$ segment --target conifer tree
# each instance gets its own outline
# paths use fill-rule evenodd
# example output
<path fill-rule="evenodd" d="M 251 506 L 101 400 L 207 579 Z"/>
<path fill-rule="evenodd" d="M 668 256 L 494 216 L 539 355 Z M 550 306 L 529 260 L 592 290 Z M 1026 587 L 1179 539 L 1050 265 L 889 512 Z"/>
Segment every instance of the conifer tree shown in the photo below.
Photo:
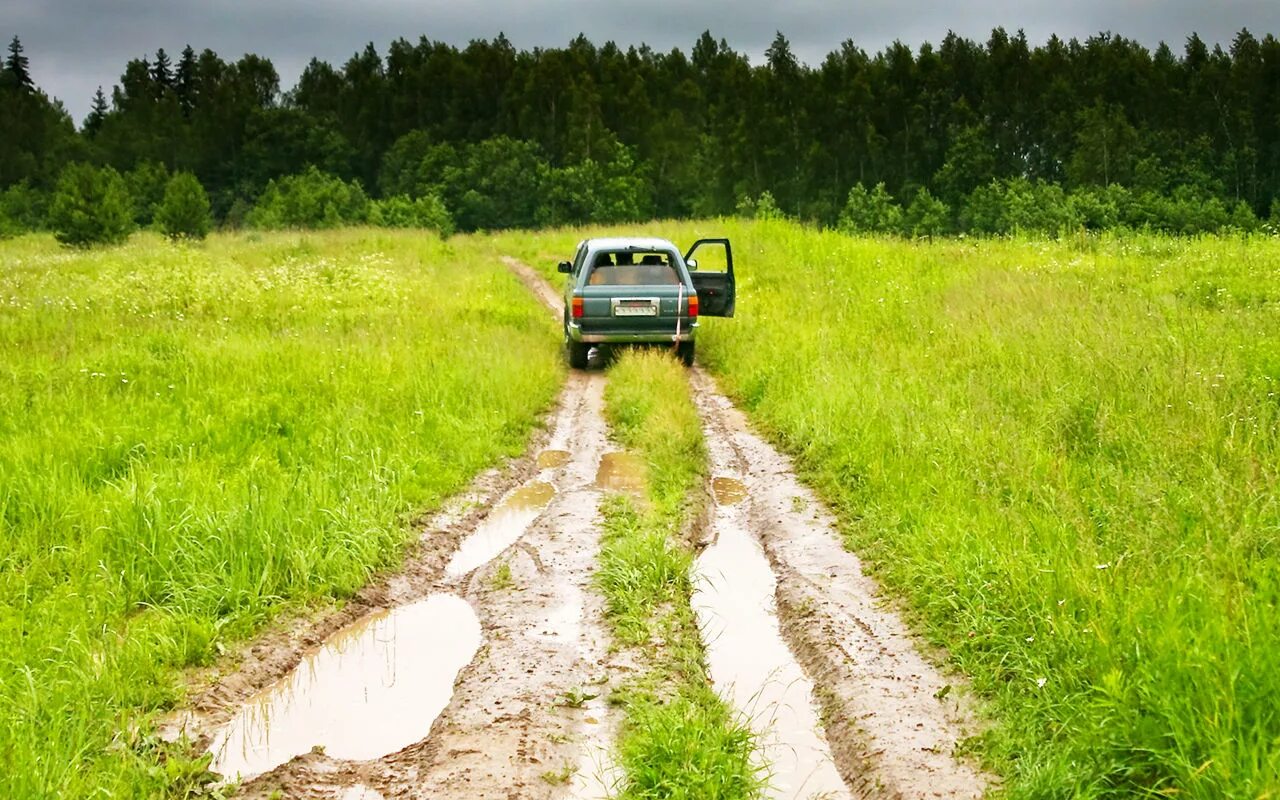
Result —
<path fill-rule="evenodd" d="M 94 136 L 100 131 L 109 109 L 106 98 L 100 85 L 96 91 L 93 99 L 90 114 L 86 117 L 83 128 L 88 135 Z"/>
<path fill-rule="evenodd" d="M 8 54 L 4 63 L 4 69 L 19 87 L 28 92 L 33 92 L 35 88 L 29 72 L 29 59 L 25 56 L 19 37 L 15 35 L 8 48 Z"/>

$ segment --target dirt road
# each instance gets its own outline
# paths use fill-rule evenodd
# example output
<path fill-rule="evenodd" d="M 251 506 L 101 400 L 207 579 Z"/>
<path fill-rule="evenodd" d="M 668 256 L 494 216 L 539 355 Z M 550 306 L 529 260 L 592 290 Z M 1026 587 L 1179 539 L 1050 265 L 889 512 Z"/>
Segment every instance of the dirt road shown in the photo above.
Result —
<path fill-rule="evenodd" d="M 592 798 L 609 796 L 621 778 L 609 759 L 619 713 L 605 702 L 630 670 L 610 648 L 600 598 L 591 585 L 600 543 L 598 507 L 611 446 L 602 413 L 604 373 L 574 372 L 530 453 L 486 475 L 430 522 L 402 571 L 370 586 L 343 610 L 266 634 L 247 650 L 239 668 L 214 683 L 167 733 L 184 732 L 214 752 L 217 771 L 243 777 L 241 795 L 328 798 Z M 717 688 L 761 733 L 760 762 L 774 777 L 769 797 L 978 797 L 988 781 L 951 755 L 968 722 L 954 700 L 935 699 L 947 682 L 916 650 L 905 626 L 881 602 L 855 557 L 843 548 L 831 517 L 796 478 L 787 460 L 757 435 L 704 371 L 690 374 L 711 457 L 713 503 L 703 532 L 694 605 L 706 640 L 710 673 Z M 505 262 L 559 319 L 559 295 L 527 267 L 509 258 Z"/>

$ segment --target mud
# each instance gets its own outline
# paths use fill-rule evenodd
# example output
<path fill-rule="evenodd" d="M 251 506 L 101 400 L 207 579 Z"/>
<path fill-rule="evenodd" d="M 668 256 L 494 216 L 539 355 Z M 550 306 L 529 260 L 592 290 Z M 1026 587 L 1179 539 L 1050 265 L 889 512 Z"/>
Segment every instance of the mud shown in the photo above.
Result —
<path fill-rule="evenodd" d="M 849 798 L 849 793 L 833 762 L 830 748 L 822 737 L 813 699 L 813 687 L 783 640 L 774 607 L 775 580 L 767 558 L 746 527 L 746 486 L 730 477 L 716 477 L 712 484 L 717 503 L 710 520 L 714 541 L 695 561 L 695 588 L 691 601 L 705 644 L 709 672 L 718 692 L 746 717 L 759 738 L 758 756 L 770 779 L 766 797 L 793 800 L 812 797 Z"/>
<path fill-rule="evenodd" d="M 645 464 L 640 458 L 630 453 L 619 451 L 604 454 L 600 461 L 593 485 L 598 489 L 629 494 L 635 497 L 643 497 L 645 490 Z"/>
<path fill-rule="evenodd" d="M 487 563 L 512 544 L 516 542 L 552 499 L 556 491 L 550 482 L 537 481 L 520 487 L 507 495 L 475 530 L 464 539 L 445 569 L 446 578 L 458 578 Z"/>
<path fill-rule="evenodd" d="M 569 462 L 571 455 L 568 451 L 562 450 L 545 450 L 538 455 L 537 464 L 540 469 L 553 469 L 561 467 Z"/>
<path fill-rule="evenodd" d="M 425 736 L 432 722 L 448 702 L 457 673 L 470 662 L 480 644 L 480 624 L 469 604 L 451 595 L 437 594 L 413 603 L 372 614 L 332 634 L 319 649 L 307 654 L 295 671 L 247 702 L 229 724 L 220 730 L 209 747 L 215 757 L 210 769 L 228 777 L 253 777 L 318 746 L 333 758 L 366 760 L 390 753 Z"/>
<path fill-rule="evenodd" d="M 738 479 L 725 476 L 718 476 L 713 478 L 711 483 L 713 496 L 718 505 L 734 505 L 748 498 L 748 491 L 745 485 Z"/>
<path fill-rule="evenodd" d="M 601 603 L 590 587 L 599 545 L 595 478 L 607 445 L 601 376 L 573 374 L 530 455 L 485 476 L 432 521 L 402 571 L 377 581 L 346 608 L 265 636 L 246 652 L 242 668 L 223 675 L 169 731 L 218 748 L 221 769 L 247 774 L 267 769 L 240 785 L 241 797 L 367 798 L 606 797 L 617 773 L 609 762 L 617 715 L 604 701 L 614 683 L 628 674 L 611 662 Z M 466 623 L 442 623 L 438 616 L 407 634 L 403 617 L 423 598 L 472 610 L 481 642 L 474 655 L 448 656 L 439 624 L 452 625 L 461 640 Z M 363 714 L 375 695 L 394 694 L 410 674 L 421 692 L 435 698 L 430 706 L 397 699 L 394 708 Z M 431 663 L 399 663 L 409 638 L 409 650 L 429 653 Z M 251 758 L 265 741 L 272 754 L 251 766 L 234 764 L 235 758 Z M 318 718 L 325 709 L 343 714 L 341 723 Z M 349 672 L 366 680 L 353 690 L 347 681 Z M 539 449 L 566 454 L 536 458 Z"/>
<path fill-rule="evenodd" d="M 975 728 L 962 687 L 945 693 L 942 688 L 962 682 L 944 675 L 919 653 L 905 623 L 885 604 L 876 584 L 863 573 L 858 558 L 843 547 L 833 516 L 796 477 L 789 460 L 752 432 L 743 415 L 717 390 L 709 376 L 695 368 L 691 377 L 715 474 L 739 475 L 749 495 L 738 505 L 747 529 L 766 555 L 776 581 L 775 598 L 783 638 L 817 688 L 817 700 L 836 765 L 853 796 L 863 798 L 979 798 L 993 779 L 954 756 L 956 745 Z"/>

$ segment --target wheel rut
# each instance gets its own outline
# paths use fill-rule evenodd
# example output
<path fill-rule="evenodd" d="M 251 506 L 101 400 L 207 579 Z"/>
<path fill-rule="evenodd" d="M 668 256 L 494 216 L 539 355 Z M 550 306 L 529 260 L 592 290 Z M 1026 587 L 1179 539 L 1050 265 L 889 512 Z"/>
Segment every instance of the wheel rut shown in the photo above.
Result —
<path fill-rule="evenodd" d="M 858 557 L 844 548 L 832 517 L 815 495 L 797 479 L 789 459 L 753 432 L 743 414 L 716 388 L 713 380 L 699 368 L 690 372 L 695 401 L 702 417 L 714 481 L 723 481 L 742 497 L 731 514 L 721 513 L 722 525 L 736 537 L 743 526 L 771 566 L 775 603 L 780 632 L 805 673 L 790 685 L 793 696 L 801 685 L 822 716 L 823 737 L 848 790 L 830 789 L 822 777 L 822 750 L 796 725 L 762 735 L 763 747 L 779 776 L 797 780 L 813 776 L 830 795 L 869 798 L 980 798 L 992 779 L 954 756 L 956 745 L 972 730 L 973 720 L 963 702 L 963 692 L 943 690 L 958 679 L 947 679 L 920 654 L 906 625 L 884 603 L 875 583 L 863 573 Z M 759 701 L 783 696 L 775 678 L 763 684 Z M 799 699 L 772 701 L 794 722 Z M 804 796 L 780 791 L 777 796 Z"/>

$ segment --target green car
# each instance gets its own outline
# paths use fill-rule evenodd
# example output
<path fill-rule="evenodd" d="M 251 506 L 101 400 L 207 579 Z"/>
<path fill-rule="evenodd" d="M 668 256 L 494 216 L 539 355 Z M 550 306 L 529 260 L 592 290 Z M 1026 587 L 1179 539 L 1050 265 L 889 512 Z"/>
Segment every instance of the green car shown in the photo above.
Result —
<path fill-rule="evenodd" d="M 564 337 L 567 360 L 574 368 L 586 368 L 591 348 L 622 344 L 664 344 L 674 347 L 686 366 L 693 364 L 699 317 L 733 317 L 735 301 L 735 286 L 731 245 L 728 239 L 701 239 L 683 255 L 670 241 L 654 238 L 598 238 L 580 242 L 573 260 L 559 263 L 559 271 L 568 275 L 565 292 Z M 703 261 L 702 270 L 693 254 L 701 250 Z"/>

